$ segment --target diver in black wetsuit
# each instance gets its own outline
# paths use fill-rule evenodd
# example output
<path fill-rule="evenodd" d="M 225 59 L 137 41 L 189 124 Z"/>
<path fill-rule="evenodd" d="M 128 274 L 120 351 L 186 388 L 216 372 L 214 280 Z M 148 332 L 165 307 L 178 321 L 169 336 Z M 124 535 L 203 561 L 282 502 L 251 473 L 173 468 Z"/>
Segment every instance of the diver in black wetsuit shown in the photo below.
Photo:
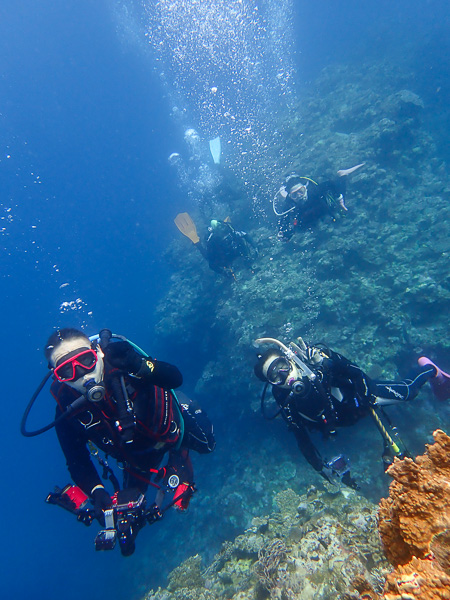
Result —
<path fill-rule="evenodd" d="M 208 262 L 210 268 L 216 272 L 231 278 L 233 275 L 231 268 L 233 262 L 236 258 L 241 257 L 248 261 L 257 254 L 256 247 L 248 234 L 243 231 L 238 231 L 233 228 L 229 221 L 211 220 L 211 224 L 208 230 L 209 234 L 204 243 L 200 242 L 197 246 L 201 253 Z"/>
<path fill-rule="evenodd" d="M 203 454 L 213 451 L 215 444 L 212 425 L 200 406 L 181 392 L 174 393 L 173 389 L 182 385 L 182 375 L 176 366 L 139 354 L 128 341 L 112 341 L 105 348 L 92 341 L 81 331 L 65 328 L 52 333 L 46 345 L 45 354 L 54 377 L 51 392 L 57 403 L 55 425 L 57 434 L 72 480 L 93 502 L 96 519 L 104 523 L 104 511 L 112 506 L 111 494 L 107 491 L 91 459 L 91 443 L 119 462 L 124 472 L 123 490 L 137 490 L 144 494 L 149 484 L 159 489 L 161 503 L 166 492 L 173 493 L 172 505 L 183 511 L 187 509 L 194 490 L 194 476 L 189 449 Z M 77 397 L 85 400 L 67 418 L 61 417 Z M 134 537 L 120 550 L 127 555 L 134 551 Z M 168 462 L 161 467 L 162 460 L 166 457 Z"/>
<path fill-rule="evenodd" d="M 296 228 L 307 228 L 314 224 L 318 219 L 327 214 L 333 215 L 337 207 L 347 212 L 344 196 L 346 191 L 346 176 L 363 166 L 364 163 L 348 169 L 338 171 L 338 178 L 318 184 L 312 179 L 294 174 L 289 175 L 273 200 L 273 209 L 278 218 L 278 239 L 288 241 L 294 233 Z"/>
<path fill-rule="evenodd" d="M 377 407 L 413 400 L 425 382 L 430 381 L 434 394 L 442 400 L 450 398 L 450 377 L 424 356 L 419 359 L 419 367 L 410 377 L 398 382 L 372 380 L 356 365 L 340 354 L 324 347 L 308 346 L 299 337 L 297 344 L 292 343 L 287 347 L 276 339 L 264 338 L 256 341 L 276 344 L 281 349 L 271 349 L 259 356 L 254 370 L 257 377 L 272 386 L 272 392 L 282 416 L 295 436 L 300 450 L 312 467 L 329 481 L 337 474 L 345 485 L 357 489 L 357 485 L 345 463 L 342 456 L 338 467 L 333 463 L 325 462 L 309 437 L 308 431 L 315 430 L 322 432 L 327 437 L 335 434 L 337 428 L 353 425 L 370 413 L 379 427 Z M 389 432 L 379 428 L 384 438 L 383 460 L 386 466 L 393 460 L 393 456 L 401 456 L 401 451 L 390 437 Z"/>

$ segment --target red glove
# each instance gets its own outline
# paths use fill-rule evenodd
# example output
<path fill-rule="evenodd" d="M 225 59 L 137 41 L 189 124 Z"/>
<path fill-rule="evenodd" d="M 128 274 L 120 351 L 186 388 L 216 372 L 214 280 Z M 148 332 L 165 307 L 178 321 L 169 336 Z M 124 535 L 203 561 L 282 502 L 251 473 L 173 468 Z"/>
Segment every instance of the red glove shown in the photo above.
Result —
<path fill-rule="evenodd" d="M 194 485 L 186 482 L 184 483 L 180 483 L 175 490 L 174 497 L 174 505 L 178 510 L 182 511 L 186 511 L 193 494 L 195 491 Z"/>

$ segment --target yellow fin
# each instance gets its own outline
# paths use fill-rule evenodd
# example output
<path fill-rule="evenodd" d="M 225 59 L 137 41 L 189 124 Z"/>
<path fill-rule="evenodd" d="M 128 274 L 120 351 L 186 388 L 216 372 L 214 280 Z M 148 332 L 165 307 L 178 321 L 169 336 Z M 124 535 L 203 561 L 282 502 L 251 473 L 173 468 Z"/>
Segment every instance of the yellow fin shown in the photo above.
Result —
<path fill-rule="evenodd" d="M 200 239 L 197 233 L 196 227 L 192 219 L 186 211 L 185 213 L 179 213 L 174 220 L 175 224 L 182 234 L 189 238 L 194 244 L 198 243 Z"/>

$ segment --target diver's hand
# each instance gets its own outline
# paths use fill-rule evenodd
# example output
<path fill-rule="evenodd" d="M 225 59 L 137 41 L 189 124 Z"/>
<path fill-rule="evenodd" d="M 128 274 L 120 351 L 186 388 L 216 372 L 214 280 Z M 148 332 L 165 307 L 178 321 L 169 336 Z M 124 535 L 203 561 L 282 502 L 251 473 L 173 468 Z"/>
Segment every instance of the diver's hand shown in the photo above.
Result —
<path fill-rule="evenodd" d="M 360 487 L 355 480 L 351 477 L 350 472 L 349 470 L 342 475 L 341 480 L 344 485 L 356 491 L 361 489 L 360 488 Z"/>
<path fill-rule="evenodd" d="M 319 473 L 326 481 L 333 485 L 337 485 L 340 480 L 345 486 L 355 490 L 359 490 L 360 488 L 356 481 L 351 476 L 350 471 L 347 471 L 341 475 L 337 471 L 328 466 L 329 465 L 325 465 Z"/>
<path fill-rule="evenodd" d="M 327 482 L 333 485 L 337 484 L 336 480 L 335 480 L 333 471 L 330 467 L 324 466 L 320 472 L 319 473 Z"/>
<path fill-rule="evenodd" d="M 117 341 L 119 342 L 114 342 L 108 345 L 105 352 L 105 357 L 112 367 L 128 373 L 135 374 L 139 371 L 142 365 L 143 358 L 127 341 Z"/>
<path fill-rule="evenodd" d="M 308 356 L 307 351 L 308 353 L 308 347 L 306 343 L 304 342 L 303 338 L 299 336 L 297 339 L 297 345 L 300 351 L 302 360 L 306 361 L 308 360 Z"/>
<path fill-rule="evenodd" d="M 323 361 L 323 357 L 322 353 L 318 348 L 314 347 L 309 347 L 304 341 L 302 337 L 297 337 L 297 343 L 298 347 L 301 353 L 301 358 L 306 362 L 308 362 L 316 366 L 320 366 Z"/>
<path fill-rule="evenodd" d="M 279 231 L 277 235 L 277 239 L 278 241 L 288 243 L 291 238 L 293 234 L 294 233 L 288 232 Z"/>
<path fill-rule="evenodd" d="M 316 366 L 320 366 L 322 363 L 324 358 L 321 352 L 318 348 L 313 347 L 309 347 L 307 351 L 308 359 L 309 362 Z"/>
<path fill-rule="evenodd" d="M 94 507 L 94 511 L 95 517 L 101 525 L 105 525 L 104 511 L 112 507 L 112 503 L 110 495 L 102 485 L 97 485 L 91 493 L 91 497 Z"/>
<path fill-rule="evenodd" d="M 340 206 L 344 211 L 348 211 L 348 209 L 345 204 L 344 196 L 341 194 L 340 194 L 337 200 L 338 200 Z"/>

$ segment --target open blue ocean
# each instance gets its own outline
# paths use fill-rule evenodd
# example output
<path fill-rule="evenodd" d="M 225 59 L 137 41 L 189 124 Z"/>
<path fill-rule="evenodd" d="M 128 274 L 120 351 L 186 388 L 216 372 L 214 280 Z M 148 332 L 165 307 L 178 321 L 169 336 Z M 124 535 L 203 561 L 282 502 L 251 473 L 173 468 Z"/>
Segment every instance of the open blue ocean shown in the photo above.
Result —
<path fill-rule="evenodd" d="M 449 369 L 448 318 L 448 213 L 443 209 L 440 225 L 432 212 L 436 188 L 443 204 L 449 200 L 450 52 L 450 12 L 447 0 L 64 0 L 17 0 L 0 5 L 0 209 L 2 428 L 1 577 L 3 598 L 137 600 L 153 587 L 165 586 L 167 572 L 188 556 L 200 553 L 210 560 L 222 542 L 240 532 L 247 524 L 233 513 L 242 507 L 206 502 L 224 483 L 239 491 L 239 472 L 226 449 L 227 443 L 259 472 L 268 456 L 257 458 L 271 431 L 281 448 L 285 435 L 282 423 L 266 423 L 248 407 L 258 401 L 259 388 L 253 374 L 251 336 L 257 319 L 260 336 L 266 324 L 271 335 L 290 335 L 292 316 L 289 312 L 272 321 L 237 300 L 238 284 L 243 290 L 252 277 L 244 268 L 233 289 L 198 258 L 172 222 L 179 212 L 189 211 L 204 234 L 210 219 L 227 217 L 258 240 L 261 255 L 268 258 L 276 226 L 270 202 L 292 164 L 313 176 L 366 161 L 367 178 L 351 180 L 348 204 L 365 206 L 356 228 L 366 220 L 372 248 L 378 246 L 372 224 L 396 219 L 395 211 L 379 209 L 390 193 L 392 204 L 404 197 L 429 219 L 417 225 L 417 243 L 399 245 L 388 277 L 371 294 L 374 299 L 395 293 L 404 274 L 395 270 L 400 262 L 412 280 L 404 284 L 405 303 L 400 321 L 386 317 L 401 304 L 385 303 L 378 313 L 365 312 L 378 338 L 379 354 L 358 341 L 347 321 L 355 296 L 341 301 L 342 314 L 327 315 L 320 286 L 327 276 L 346 279 L 332 268 L 316 277 L 327 258 L 314 262 L 314 252 L 324 252 L 328 229 L 297 257 L 296 269 L 311 288 L 309 333 L 322 335 L 329 323 L 332 342 L 362 364 L 365 360 L 394 376 L 408 369 L 419 351 L 427 351 Z M 153 355 L 181 367 L 188 392 L 198 395 L 216 426 L 218 449 L 214 455 L 192 459 L 198 467 L 199 493 L 186 517 L 171 513 L 161 522 L 140 532 L 136 555 L 125 559 L 117 552 L 94 552 L 95 525 L 86 529 L 66 512 L 43 502 L 55 485 L 63 486 L 70 480 L 54 430 L 27 440 L 20 435 L 20 420 L 29 399 L 47 371 L 42 348 L 54 327 L 81 327 L 89 336 L 106 327 L 127 337 Z M 388 136 L 373 128 L 373 140 L 382 149 L 373 154 L 368 122 L 383 100 L 404 90 L 416 96 L 408 105 L 421 106 L 420 123 Z M 448 407 L 436 403 L 429 393 L 423 396 L 431 422 L 409 415 L 419 433 L 409 442 L 419 452 L 435 427 L 448 424 Z M 45 388 L 30 416 L 30 428 L 37 428 L 53 420 L 54 402 Z M 411 293 L 417 262 L 433 270 L 433 287 Z M 299 156 L 298 142 L 307 135 L 316 135 L 311 154 Z M 369 288 L 380 263 L 374 258 L 374 268 L 361 277 L 361 295 Z M 214 164 L 208 141 L 220 137 L 221 164 Z M 364 268 L 366 259 L 349 256 L 345 273 Z M 335 146 L 329 142 L 330 122 L 340 117 Z M 371 486 L 366 495 L 374 502 L 388 485 Z M 389 233 L 379 238 L 380 254 L 389 253 Z M 248 369 L 239 367 L 240 380 L 231 366 L 244 355 Z M 283 460 L 296 461 L 297 451 L 292 441 Z M 231 398 L 233 386 L 246 390 L 241 399 Z M 249 493 L 255 517 L 259 492 Z M 365 130 L 365 150 L 354 140 Z M 373 91 L 378 101 L 359 106 Z M 390 116 L 385 131 L 394 131 L 396 119 Z M 343 445 L 351 452 L 352 438 L 343 436 Z M 279 300 L 271 287 L 273 311 Z M 264 298 L 263 284 L 253 293 Z M 246 381 L 257 392 L 250 398 Z M 366 91 L 352 93 L 360 83 Z M 361 468 L 361 478 L 372 467 Z M 429 231 L 431 240 L 420 240 Z"/>

